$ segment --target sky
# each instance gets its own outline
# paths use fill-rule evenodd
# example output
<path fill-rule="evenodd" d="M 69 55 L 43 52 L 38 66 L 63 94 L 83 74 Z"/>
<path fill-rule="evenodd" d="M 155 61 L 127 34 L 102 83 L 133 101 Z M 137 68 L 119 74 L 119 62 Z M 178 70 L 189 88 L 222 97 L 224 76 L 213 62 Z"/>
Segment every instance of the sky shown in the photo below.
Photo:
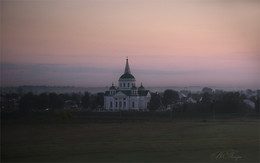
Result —
<path fill-rule="evenodd" d="M 128 57 L 132 74 L 135 76 L 137 86 L 142 82 L 144 86 L 204 86 L 260 88 L 260 0 L 255 0 L 1 0 L 1 86 L 35 85 L 101 87 L 109 86 L 113 83 L 117 83 L 124 70 L 126 57 Z"/>

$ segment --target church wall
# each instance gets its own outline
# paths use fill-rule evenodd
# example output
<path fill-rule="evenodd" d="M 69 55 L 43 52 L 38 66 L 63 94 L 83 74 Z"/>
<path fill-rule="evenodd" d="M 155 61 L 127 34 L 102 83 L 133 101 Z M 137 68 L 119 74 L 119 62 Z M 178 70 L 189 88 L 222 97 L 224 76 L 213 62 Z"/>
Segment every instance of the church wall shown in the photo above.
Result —
<path fill-rule="evenodd" d="M 105 109 L 110 110 L 132 110 L 147 109 L 147 105 L 150 100 L 150 94 L 147 95 L 149 96 L 105 96 L 104 98 L 105 103 L 104 104 Z M 111 101 L 112 103 L 112 108 L 111 105 Z M 134 101 L 134 105 L 133 103 Z"/>
<path fill-rule="evenodd" d="M 139 96 L 130 96 L 130 104 L 129 102 L 130 106 L 130 109 L 134 110 L 138 110 L 139 108 Z"/>
<path fill-rule="evenodd" d="M 117 98 L 116 96 L 115 101 L 116 104 L 115 107 L 116 105 L 115 109 L 118 110 L 128 110 L 128 97 L 121 97 Z"/>
<path fill-rule="evenodd" d="M 111 96 L 106 96 L 104 97 L 105 99 L 105 104 L 104 102 L 105 109 L 109 110 L 109 109 L 113 109 L 114 105 L 115 105 L 114 102 L 113 97 Z M 112 108 L 110 106 L 110 102 L 112 102 Z"/>
<path fill-rule="evenodd" d="M 144 96 L 143 96 L 139 98 L 139 109 L 144 109 L 145 107 L 145 100 Z"/>

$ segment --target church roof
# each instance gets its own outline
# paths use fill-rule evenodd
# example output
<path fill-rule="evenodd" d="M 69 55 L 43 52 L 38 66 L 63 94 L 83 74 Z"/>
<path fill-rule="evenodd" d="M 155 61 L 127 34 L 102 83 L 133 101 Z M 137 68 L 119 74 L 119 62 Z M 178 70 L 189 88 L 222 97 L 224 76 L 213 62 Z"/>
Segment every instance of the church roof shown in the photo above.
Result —
<path fill-rule="evenodd" d="M 119 79 L 135 79 L 135 77 L 131 74 L 130 67 L 128 61 L 128 57 L 126 60 L 126 64 L 124 74 L 122 75 L 121 76 Z"/>
<path fill-rule="evenodd" d="M 112 90 L 116 90 L 116 88 L 113 83 L 112 86 L 108 89 Z"/>
<path fill-rule="evenodd" d="M 138 96 L 136 95 L 131 94 L 131 90 L 122 90 L 121 93 L 122 91 L 125 95 L 130 96 Z"/>
<path fill-rule="evenodd" d="M 127 73 L 123 73 L 125 74 L 121 75 L 120 79 L 135 79 L 135 77 L 131 74 Z"/>
<path fill-rule="evenodd" d="M 141 82 L 141 86 L 137 89 L 141 90 L 145 90 L 145 89 L 142 84 Z"/>
<path fill-rule="evenodd" d="M 128 57 L 126 60 L 126 64 L 124 73 L 127 74 L 125 73 L 131 74 L 130 67 L 128 63 Z"/>
<path fill-rule="evenodd" d="M 149 92 L 149 90 L 141 90 L 139 91 L 138 92 L 139 96 L 147 96 L 147 95 Z"/>

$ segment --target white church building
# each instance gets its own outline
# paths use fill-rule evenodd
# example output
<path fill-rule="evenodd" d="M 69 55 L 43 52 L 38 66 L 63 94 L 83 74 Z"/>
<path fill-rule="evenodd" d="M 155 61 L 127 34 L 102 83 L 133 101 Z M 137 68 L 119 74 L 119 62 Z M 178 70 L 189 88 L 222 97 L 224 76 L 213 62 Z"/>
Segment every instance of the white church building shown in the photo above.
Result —
<path fill-rule="evenodd" d="M 136 81 L 135 77 L 131 74 L 130 68 L 128 63 L 128 59 L 126 59 L 126 64 L 124 74 L 119 78 L 118 83 L 118 87 L 115 87 L 113 83 L 111 87 L 110 87 L 108 91 L 105 92 L 104 101 L 104 108 L 107 110 L 115 110 L 113 111 L 120 110 L 145 110 L 147 109 L 147 105 L 151 98 L 151 96 L 150 92 L 143 87 L 142 82 L 140 86 L 140 87 L 137 88 L 135 83 Z"/>

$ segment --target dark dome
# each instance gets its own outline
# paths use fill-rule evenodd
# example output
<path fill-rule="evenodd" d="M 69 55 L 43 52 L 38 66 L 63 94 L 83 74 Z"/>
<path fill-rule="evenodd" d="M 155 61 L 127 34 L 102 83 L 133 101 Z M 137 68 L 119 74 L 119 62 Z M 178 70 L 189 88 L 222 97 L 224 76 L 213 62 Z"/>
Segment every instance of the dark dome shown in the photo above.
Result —
<path fill-rule="evenodd" d="M 112 90 L 116 90 L 116 87 L 113 85 L 108 89 Z"/>
<path fill-rule="evenodd" d="M 128 73 L 124 73 L 120 78 L 121 79 L 135 79 L 135 78 L 132 74 Z"/>
<path fill-rule="evenodd" d="M 139 88 L 140 90 L 144 90 L 145 89 L 142 84 Z"/>

